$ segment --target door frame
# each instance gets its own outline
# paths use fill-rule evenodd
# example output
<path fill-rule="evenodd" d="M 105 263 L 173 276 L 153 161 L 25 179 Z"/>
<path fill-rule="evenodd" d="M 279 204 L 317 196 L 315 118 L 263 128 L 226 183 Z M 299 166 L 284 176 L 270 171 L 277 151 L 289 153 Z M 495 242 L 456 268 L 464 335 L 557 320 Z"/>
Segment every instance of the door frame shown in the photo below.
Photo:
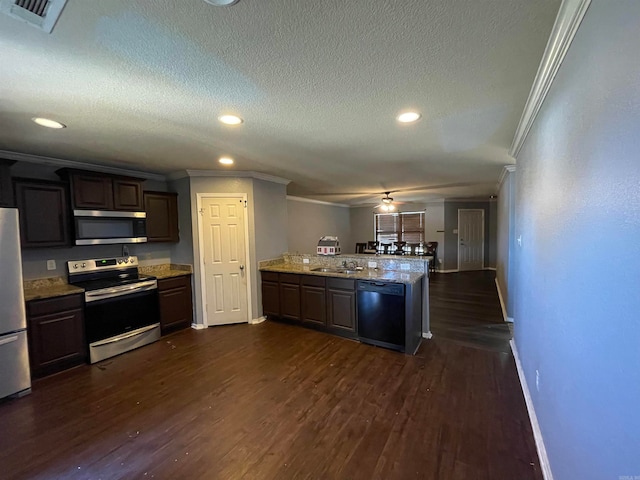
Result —
<path fill-rule="evenodd" d="M 237 198 L 242 200 L 245 205 L 244 225 L 245 233 L 245 269 L 247 288 L 247 324 L 252 320 L 252 307 L 251 272 L 249 240 L 249 221 L 247 197 L 247 193 L 197 193 L 196 212 L 198 216 L 198 228 L 199 256 L 198 260 L 200 267 L 200 274 L 203 327 L 209 327 L 206 304 L 206 278 L 204 264 L 204 239 L 202 217 L 201 211 L 203 198 Z"/>
<path fill-rule="evenodd" d="M 482 228 L 482 271 L 485 267 L 485 210 L 480 208 L 466 208 L 460 209 L 459 207 L 458 212 L 458 220 L 457 224 L 458 228 L 457 241 L 457 268 L 460 272 L 460 245 L 460 211 L 480 211 L 482 214 L 482 222 L 481 220 Z"/>

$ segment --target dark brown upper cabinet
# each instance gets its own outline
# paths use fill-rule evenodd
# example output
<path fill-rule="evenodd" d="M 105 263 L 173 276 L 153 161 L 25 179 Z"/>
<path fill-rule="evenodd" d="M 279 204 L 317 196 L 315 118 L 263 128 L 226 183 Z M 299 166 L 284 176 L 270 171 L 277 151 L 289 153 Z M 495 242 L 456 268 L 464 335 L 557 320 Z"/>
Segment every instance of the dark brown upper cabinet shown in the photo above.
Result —
<path fill-rule="evenodd" d="M 142 183 L 144 180 L 135 178 L 115 176 L 101 173 L 69 169 L 62 169 L 57 171 L 58 175 L 70 182 L 72 205 L 74 209 L 95 210 L 144 211 Z"/>
<path fill-rule="evenodd" d="M 145 191 L 143 195 L 144 197 L 144 205 L 147 216 L 147 220 L 146 225 L 148 242 L 173 242 L 175 243 L 179 241 L 179 234 L 177 204 L 177 194 L 169 192 L 157 192 Z"/>
<path fill-rule="evenodd" d="M 0 159 L 0 207 L 8 207 L 13 206 L 13 192 L 10 171 L 10 167 L 15 161 Z"/>
<path fill-rule="evenodd" d="M 14 179 L 15 201 L 19 214 L 21 244 L 23 248 L 54 247 L 71 246 L 71 229 L 67 187 L 65 183 L 17 178 Z"/>

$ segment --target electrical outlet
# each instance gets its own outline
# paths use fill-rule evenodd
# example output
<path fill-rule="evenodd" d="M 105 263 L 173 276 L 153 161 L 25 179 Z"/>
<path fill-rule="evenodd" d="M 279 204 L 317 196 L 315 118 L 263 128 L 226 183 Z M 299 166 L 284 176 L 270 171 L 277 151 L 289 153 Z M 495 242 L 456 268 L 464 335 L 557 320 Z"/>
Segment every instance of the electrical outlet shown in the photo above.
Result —
<path fill-rule="evenodd" d="M 402 263 L 400 266 L 401 270 L 410 270 L 410 264 L 406 263 Z"/>
<path fill-rule="evenodd" d="M 56 270 L 56 261 L 54 260 L 47 260 L 47 270 Z"/>
<path fill-rule="evenodd" d="M 522 236 L 520 236 L 522 235 L 518 236 L 517 240 L 518 246 L 520 246 L 521 248 L 522 244 Z"/>
<path fill-rule="evenodd" d="M 373 261 L 369 261 L 368 264 L 368 268 L 373 268 L 373 269 L 377 268 L 377 262 Z"/>
<path fill-rule="evenodd" d="M 438 261 L 439 264 L 442 264 L 443 262 L 441 258 L 439 258 Z"/>
<path fill-rule="evenodd" d="M 303 264 L 308 264 L 310 263 L 310 259 L 306 258 L 303 258 Z"/>
<path fill-rule="evenodd" d="M 458 229 L 453 229 L 452 233 L 454 234 L 458 234 Z"/>
<path fill-rule="evenodd" d="M 536 390 L 539 391 L 539 376 L 540 378 L 539 370 L 536 370 Z"/>

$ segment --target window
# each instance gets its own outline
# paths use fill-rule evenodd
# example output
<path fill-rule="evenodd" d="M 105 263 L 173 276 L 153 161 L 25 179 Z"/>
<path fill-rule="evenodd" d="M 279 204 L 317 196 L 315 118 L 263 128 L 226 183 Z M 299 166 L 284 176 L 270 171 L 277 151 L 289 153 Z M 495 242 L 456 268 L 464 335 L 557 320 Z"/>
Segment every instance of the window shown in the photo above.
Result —
<path fill-rule="evenodd" d="M 417 243 L 424 242 L 424 236 L 425 212 L 402 212 L 400 213 L 395 213 L 375 214 L 375 219 L 376 241 L 383 243 L 390 243 L 398 241 L 404 241 L 408 243 Z"/>

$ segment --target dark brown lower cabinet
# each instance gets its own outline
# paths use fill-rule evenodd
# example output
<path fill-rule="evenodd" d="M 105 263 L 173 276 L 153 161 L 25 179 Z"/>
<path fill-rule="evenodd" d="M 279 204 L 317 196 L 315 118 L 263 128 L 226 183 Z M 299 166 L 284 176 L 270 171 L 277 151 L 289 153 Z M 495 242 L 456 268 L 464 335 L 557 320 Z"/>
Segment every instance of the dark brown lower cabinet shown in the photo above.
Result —
<path fill-rule="evenodd" d="M 280 303 L 279 280 L 279 274 L 274 272 L 261 272 L 262 282 L 262 295 L 263 315 L 270 317 L 280 317 Z"/>
<path fill-rule="evenodd" d="M 313 325 L 326 326 L 327 322 L 327 313 L 326 279 L 323 277 L 306 275 L 302 277 L 301 296 L 301 306 L 302 312 L 301 319 L 303 323 Z"/>
<path fill-rule="evenodd" d="M 262 278 L 262 292 L 263 314 L 273 318 L 297 322 L 309 327 L 320 328 L 342 336 L 353 337 L 357 336 L 356 305 L 356 281 L 352 279 L 299 274 L 268 272 L 261 272 Z"/>
<path fill-rule="evenodd" d="M 14 202 L 13 195 L 13 190 L 12 186 L 10 170 L 10 166 L 16 162 L 4 159 L 0 159 L 0 207 L 8 207 L 13 206 Z"/>
<path fill-rule="evenodd" d="M 300 275 L 294 274 L 287 274 L 283 273 L 279 275 L 280 281 L 280 316 L 288 320 L 300 321 L 301 304 L 300 299 Z"/>
<path fill-rule="evenodd" d="M 187 275 L 162 279 L 158 280 L 158 289 L 160 313 L 160 321 L 162 334 L 166 334 L 179 329 L 187 328 L 192 324 L 193 318 L 191 280 L 191 274 Z"/>
<path fill-rule="evenodd" d="M 346 331 L 344 332 L 355 333 L 357 324 L 356 319 L 356 280 L 339 278 L 328 278 L 327 283 L 328 327 Z"/>
<path fill-rule="evenodd" d="M 75 294 L 66 296 L 27 302 L 28 331 L 30 364 L 32 377 L 36 378 L 55 373 L 85 362 L 87 355 L 87 348 L 85 340 L 83 306 L 84 300 L 82 294 Z"/>

